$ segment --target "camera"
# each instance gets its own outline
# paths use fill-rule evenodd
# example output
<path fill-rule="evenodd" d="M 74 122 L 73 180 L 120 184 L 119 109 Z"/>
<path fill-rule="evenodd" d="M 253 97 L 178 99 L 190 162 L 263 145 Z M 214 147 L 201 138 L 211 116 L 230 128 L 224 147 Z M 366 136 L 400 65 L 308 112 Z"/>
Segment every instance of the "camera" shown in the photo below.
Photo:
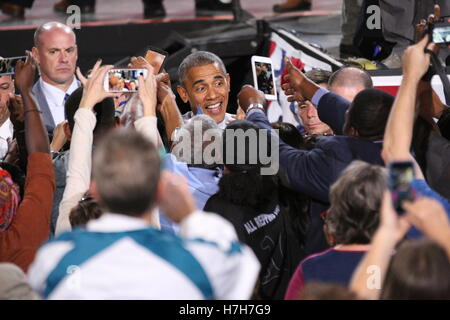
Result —
<path fill-rule="evenodd" d="M 450 45 L 450 16 L 445 16 L 447 17 L 442 17 L 438 22 L 430 23 L 429 22 L 428 28 L 430 36 L 431 41 L 439 45 Z"/>

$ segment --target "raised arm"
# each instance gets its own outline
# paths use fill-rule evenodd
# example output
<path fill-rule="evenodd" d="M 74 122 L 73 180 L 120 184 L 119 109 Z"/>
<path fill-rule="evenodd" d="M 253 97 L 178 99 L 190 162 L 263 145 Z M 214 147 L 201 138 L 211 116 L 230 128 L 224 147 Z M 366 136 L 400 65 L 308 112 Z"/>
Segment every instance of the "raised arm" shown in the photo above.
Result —
<path fill-rule="evenodd" d="M 285 59 L 285 63 L 288 73 L 288 74 L 283 77 L 286 83 L 281 86 L 288 98 L 289 102 L 301 100 L 302 101 L 306 99 L 311 100 L 314 95 L 321 87 L 310 80 L 297 68 L 293 65 L 290 59 L 286 57 Z"/>
<path fill-rule="evenodd" d="M 29 155 L 33 153 L 50 153 L 48 136 L 42 121 L 40 114 L 41 113 L 33 97 L 31 92 L 34 80 L 35 68 L 36 68 L 30 54 L 29 54 L 26 62 L 19 61 L 16 66 L 16 78 L 15 82 L 22 95 L 24 114 L 26 147 Z"/>
<path fill-rule="evenodd" d="M 89 188 L 91 175 L 92 159 L 93 131 L 96 124 L 96 118 L 92 110 L 97 103 L 108 97 L 114 96 L 114 93 L 105 93 L 103 87 L 103 79 L 107 71 L 110 67 L 106 66 L 100 68 L 100 61 L 98 61 L 94 67 L 90 79 L 83 79 L 84 85 L 83 95 L 79 108 L 76 112 L 74 117 L 75 123 L 71 140 L 69 161 L 66 182 L 66 186 L 62 200 L 59 209 L 59 214 L 55 230 L 55 234 L 71 230 L 69 218 L 71 209 L 76 206 L 79 201 Z"/>
<path fill-rule="evenodd" d="M 398 217 L 392 206 L 392 200 L 389 192 L 385 191 L 381 207 L 380 220 L 380 224 L 372 239 L 370 250 L 365 255 L 354 272 L 350 283 L 349 288 L 357 294 L 362 299 L 374 300 L 379 299 L 386 274 L 393 251 L 398 241 L 403 238 L 410 227 L 410 225 L 406 217 Z"/>
<path fill-rule="evenodd" d="M 14 263 L 26 271 L 33 260 L 38 247 L 48 239 L 50 231 L 50 218 L 55 187 L 54 172 L 49 151 L 49 146 L 47 134 L 41 118 L 39 110 L 31 94 L 31 90 L 35 73 L 35 66 L 29 53 L 26 62 L 18 62 L 16 69 L 16 84 L 22 94 L 24 111 L 26 144 L 28 153 L 28 161 L 24 197 L 18 208 L 12 223 L 7 230 L 1 233 L 0 250 L 1 260 Z"/>
<path fill-rule="evenodd" d="M 182 116 L 177 105 L 175 96 L 171 88 L 169 76 L 167 73 L 157 75 L 157 94 L 159 109 L 163 118 L 165 126 L 167 138 L 172 142 L 172 135 L 176 128 L 180 128 L 183 124 Z"/>
<path fill-rule="evenodd" d="M 415 114 L 416 98 L 419 81 L 428 69 L 430 61 L 430 56 L 423 51 L 427 46 L 428 36 L 427 36 L 415 45 L 409 47 L 405 52 L 403 58 L 403 77 L 401 85 L 390 114 L 385 131 L 382 154 L 386 163 L 401 160 L 413 160 L 410 152 Z M 419 177 L 423 178 L 422 172 L 418 172 Z M 427 47 L 431 48 L 432 44 Z"/>

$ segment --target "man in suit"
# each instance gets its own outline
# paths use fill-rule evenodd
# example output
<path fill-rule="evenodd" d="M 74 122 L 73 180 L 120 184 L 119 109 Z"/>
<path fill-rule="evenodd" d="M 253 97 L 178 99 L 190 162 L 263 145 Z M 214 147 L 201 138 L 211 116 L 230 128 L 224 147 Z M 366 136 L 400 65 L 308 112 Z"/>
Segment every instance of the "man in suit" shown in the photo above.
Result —
<path fill-rule="evenodd" d="M 46 129 L 50 132 L 60 123 L 65 120 L 64 105 L 68 96 L 81 85 L 74 75 L 78 56 L 75 35 L 71 28 L 59 22 L 49 22 L 40 26 L 36 31 L 34 37 L 34 45 L 32 52 L 39 66 L 40 73 L 40 77 L 33 87 L 33 91 L 38 103 Z"/>
<path fill-rule="evenodd" d="M 347 111 L 345 115 L 344 136 L 325 137 L 318 142 L 313 150 L 309 151 L 295 149 L 279 140 L 279 154 L 281 174 L 287 184 L 292 188 L 307 195 L 311 198 L 311 225 L 307 237 L 306 250 L 308 254 L 316 253 L 328 248 L 322 230 L 323 223 L 319 215 L 329 208 L 329 188 L 337 179 L 342 171 L 354 160 L 360 160 L 375 164 L 384 165 L 381 157 L 382 139 L 390 109 L 394 100 L 391 95 L 376 89 L 367 89 L 360 92 L 349 107 L 348 101 L 342 98 L 340 111 Z M 247 112 L 247 120 L 255 122 L 259 126 L 271 130 L 271 126 L 263 112 L 265 101 L 263 95 L 251 87 L 244 87 L 238 95 L 239 104 L 242 109 Z M 287 77 L 288 83 L 283 86 L 287 95 L 291 96 L 289 100 L 309 98 L 317 91 L 319 87 L 302 75 L 299 70 L 288 63 L 289 73 Z M 325 94 L 321 100 L 331 98 L 338 101 L 339 96 L 331 92 Z M 331 107 L 323 110 L 324 112 L 329 111 Z M 323 114 L 323 118 L 329 118 Z"/>

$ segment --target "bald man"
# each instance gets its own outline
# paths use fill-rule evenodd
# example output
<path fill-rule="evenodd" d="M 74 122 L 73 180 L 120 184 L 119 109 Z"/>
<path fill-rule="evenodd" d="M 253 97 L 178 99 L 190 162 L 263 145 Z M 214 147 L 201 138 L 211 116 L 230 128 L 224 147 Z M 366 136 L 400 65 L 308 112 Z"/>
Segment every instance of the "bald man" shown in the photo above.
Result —
<path fill-rule="evenodd" d="M 40 77 L 34 86 L 33 91 L 39 105 L 45 125 L 48 131 L 52 132 L 56 125 L 65 120 L 64 103 L 68 96 L 81 85 L 74 75 L 78 56 L 76 41 L 76 36 L 70 27 L 58 22 L 49 22 L 40 26 L 36 31 L 34 37 L 34 45 L 32 52 L 39 65 Z"/>
<path fill-rule="evenodd" d="M 351 102 L 353 101 L 355 96 L 362 90 L 372 88 L 373 84 L 370 75 L 364 71 L 360 69 L 352 67 L 345 67 L 338 70 L 332 74 L 329 80 L 328 85 L 328 89 L 333 92 L 343 97 L 347 100 Z"/>

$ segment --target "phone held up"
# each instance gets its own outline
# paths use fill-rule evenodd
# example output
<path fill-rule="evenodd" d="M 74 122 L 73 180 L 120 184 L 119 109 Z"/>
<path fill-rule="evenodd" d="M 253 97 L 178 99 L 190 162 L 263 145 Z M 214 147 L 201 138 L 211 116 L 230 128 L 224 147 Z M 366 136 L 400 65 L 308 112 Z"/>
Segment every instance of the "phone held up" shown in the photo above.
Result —
<path fill-rule="evenodd" d="M 393 206 L 399 215 L 404 215 L 404 210 L 402 206 L 404 201 L 414 201 L 416 195 L 414 190 L 411 185 L 411 184 L 415 177 L 414 166 L 412 162 L 408 161 L 404 162 L 394 162 L 389 165 L 388 174 L 388 185 L 392 196 Z"/>
<path fill-rule="evenodd" d="M 277 100 L 277 96 L 276 89 L 274 71 L 272 61 L 270 58 L 258 56 L 252 56 L 251 61 L 252 69 L 253 73 L 254 87 L 264 93 L 266 100 Z"/>
<path fill-rule="evenodd" d="M 159 73 L 163 70 L 166 59 L 168 55 L 168 53 L 167 52 L 156 47 L 149 46 L 148 45 L 146 54 L 145 59 L 154 69 L 155 74 Z"/>
<path fill-rule="evenodd" d="M 24 61 L 26 60 L 26 56 L 19 56 L 17 57 L 13 57 L 0 59 L 0 76 L 9 75 L 11 75 L 15 73 L 15 69 L 17 62 L 21 60 Z"/>
<path fill-rule="evenodd" d="M 438 22 L 430 23 L 428 29 L 429 29 L 431 41 L 439 45 L 450 45 L 450 16 L 445 16 L 447 17 L 442 17 Z"/>
<path fill-rule="evenodd" d="M 120 69 L 113 69 L 109 70 L 104 80 L 104 87 L 105 91 L 110 92 L 137 92 L 139 88 L 138 76 L 143 75 L 144 79 L 147 77 L 147 69 L 141 69 L 123 68 Z"/>

